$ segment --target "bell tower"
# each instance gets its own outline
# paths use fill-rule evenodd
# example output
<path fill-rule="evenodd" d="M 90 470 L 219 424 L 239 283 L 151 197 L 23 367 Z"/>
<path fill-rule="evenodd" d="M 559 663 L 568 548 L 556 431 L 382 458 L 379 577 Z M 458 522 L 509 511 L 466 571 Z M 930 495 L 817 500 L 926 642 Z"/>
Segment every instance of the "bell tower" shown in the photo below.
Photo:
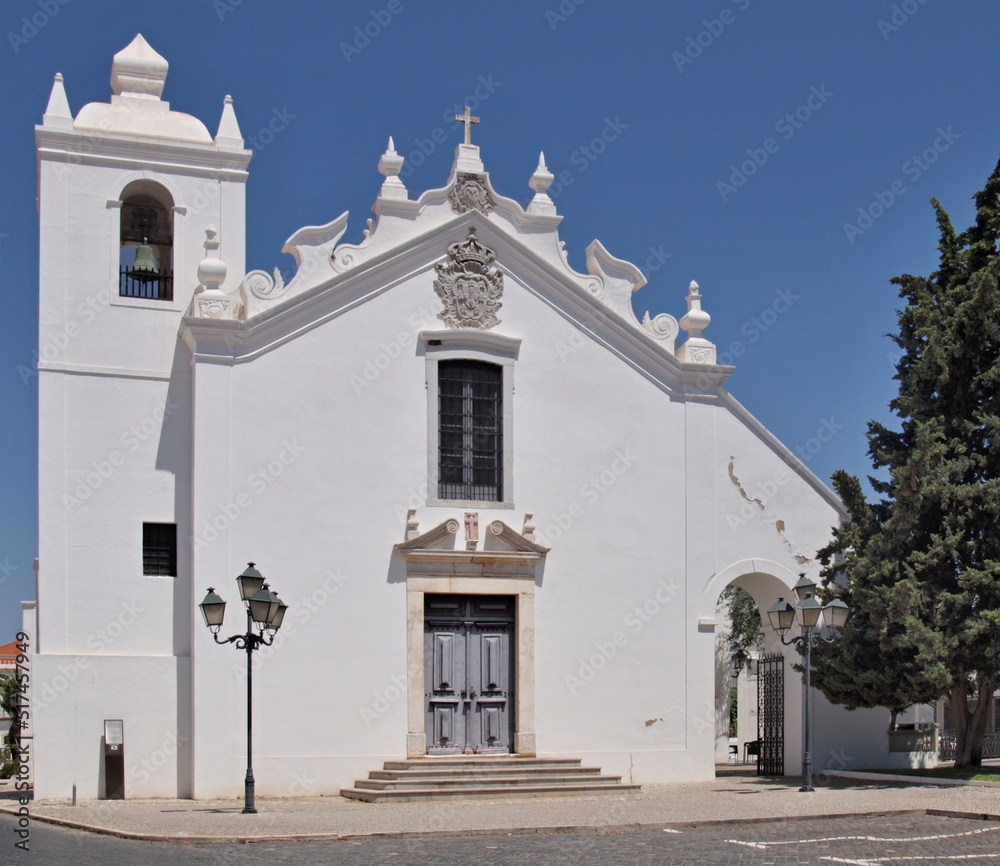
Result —
<path fill-rule="evenodd" d="M 230 278 L 223 291 L 236 291 L 245 271 L 245 185 L 251 153 L 245 149 L 230 96 L 225 98 L 218 130 L 214 138 L 198 118 L 173 110 L 162 97 L 168 70 L 168 63 L 139 35 L 112 60 L 110 103 L 88 103 L 73 117 L 62 76 L 57 73 L 41 126 L 35 127 L 39 170 L 40 254 L 40 368 L 59 363 L 169 370 L 180 318 L 187 313 L 198 284 L 197 270 L 206 229 L 214 225 Z M 136 325 L 144 332 L 144 340 L 133 339 Z M 86 338 L 72 336 L 79 330 Z"/>
<path fill-rule="evenodd" d="M 70 680 L 46 712 L 38 714 L 35 734 L 37 743 L 70 742 L 79 729 L 99 731 L 103 718 L 130 719 L 125 726 L 147 755 L 169 738 L 179 744 L 176 764 L 132 787 L 133 796 L 186 796 L 191 784 L 189 696 L 192 600 L 191 577 L 191 358 L 178 333 L 203 278 L 206 235 L 212 235 L 216 260 L 212 288 L 236 297 L 245 271 L 245 185 L 251 152 L 245 148 L 230 96 L 222 99 L 221 118 L 214 138 L 198 118 L 173 110 L 163 97 L 169 63 L 139 35 L 112 60 L 110 101 L 86 104 L 73 116 L 62 75 L 56 74 L 42 123 L 36 127 L 40 237 L 39 310 L 39 528 L 37 676 L 52 683 L 67 655 L 85 659 L 88 676 Z M 98 797 L 98 779 L 92 761 L 73 768 L 55 758 L 35 771 L 58 791 L 77 781 L 84 797 Z M 85 680 L 117 683 L 113 699 L 88 696 Z"/>

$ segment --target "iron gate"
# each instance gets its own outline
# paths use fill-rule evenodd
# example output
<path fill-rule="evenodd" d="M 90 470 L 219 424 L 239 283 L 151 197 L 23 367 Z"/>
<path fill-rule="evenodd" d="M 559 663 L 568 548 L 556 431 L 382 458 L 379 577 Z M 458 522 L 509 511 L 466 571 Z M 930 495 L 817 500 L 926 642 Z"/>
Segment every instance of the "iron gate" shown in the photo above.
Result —
<path fill-rule="evenodd" d="M 758 661 L 758 738 L 757 775 L 784 775 L 784 657 L 779 653 L 762 656 Z"/>

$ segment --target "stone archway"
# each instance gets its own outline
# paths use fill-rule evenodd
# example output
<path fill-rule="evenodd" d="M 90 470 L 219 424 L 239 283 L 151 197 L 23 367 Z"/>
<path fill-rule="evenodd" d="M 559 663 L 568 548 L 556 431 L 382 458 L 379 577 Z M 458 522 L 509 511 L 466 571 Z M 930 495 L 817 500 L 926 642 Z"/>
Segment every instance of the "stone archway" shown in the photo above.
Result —
<path fill-rule="evenodd" d="M 781 654 L 784 658 L 784 680 L 776 701 L 783 708 L 784 773 L 794 775 L 798 770 L 803 735 L 802 726 L 802 686 L 800 678 L 789 670 L 794 658 L 794 650 L 781 644 L 780 639 L 769 627 L 766 612 L 781 597 L 789 598 L 799 575 L 773 561 L 755 559 L 738 562 L 716 573 L 705 586 L 699 623 L 704 626 L 711 623 L 717 636 L 712 647 L 714 652 L 711 662 L 715 685 L 717 727 L 714 753 L 716 761 L 725 761 L 728 754 L 729 689 L 731 685 L 728 641 L 719 641 L 726 624 L 716 612 L 717 599 L 727 587 L 733 585 L 745 590 L 753 599 L 761 616 L 764 635 L 764 651 L 766 655 Z M 742 765 L 745 742 L 757 740 L 757 716 L 744 711 L 740 719 L 740 732 L 737 742 L 737 761 Z M 757 709 L 757 681 L 744 670 L 739 686 L 745 705 Z"/>

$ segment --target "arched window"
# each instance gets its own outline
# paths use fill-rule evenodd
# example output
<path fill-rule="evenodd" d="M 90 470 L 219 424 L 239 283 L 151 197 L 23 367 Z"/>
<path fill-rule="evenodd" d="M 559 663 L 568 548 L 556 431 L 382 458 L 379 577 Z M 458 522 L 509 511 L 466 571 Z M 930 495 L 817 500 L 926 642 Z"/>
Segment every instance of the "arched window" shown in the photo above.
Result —
<path fill-rule="evenodd" d="M 172 301 L 173 202 L 168 192 L 161 185 L 148 181 L 135 181 L 123 189 L 120 221 L 119 296 Z"/>

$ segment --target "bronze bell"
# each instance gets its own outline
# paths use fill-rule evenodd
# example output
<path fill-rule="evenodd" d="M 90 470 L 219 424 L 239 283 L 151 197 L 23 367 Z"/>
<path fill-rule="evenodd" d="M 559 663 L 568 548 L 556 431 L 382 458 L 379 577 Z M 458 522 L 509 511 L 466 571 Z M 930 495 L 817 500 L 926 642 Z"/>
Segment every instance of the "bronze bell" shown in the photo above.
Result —
<path fill-rule="evenodd" d="M 142 282 L 150 281 L 159 277 L 158 270 L 153 248 L 145 242 L 149 239 L 144 238 L 144 243 L 136 248 L 136 252 L 134 262 L 130 270 L 127 272 L 129 276 Z"/>

